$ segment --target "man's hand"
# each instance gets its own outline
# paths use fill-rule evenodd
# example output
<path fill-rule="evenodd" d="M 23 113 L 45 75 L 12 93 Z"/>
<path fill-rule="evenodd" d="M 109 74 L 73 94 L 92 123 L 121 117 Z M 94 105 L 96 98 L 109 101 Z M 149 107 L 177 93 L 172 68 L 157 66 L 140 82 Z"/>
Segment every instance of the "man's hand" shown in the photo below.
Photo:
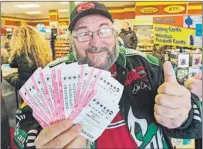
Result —
<path fill-rule="evenodd" d="M 191 95 L 190 91 L 183 86 L 179 85 L 177 82 L 176 78 L 175 73 L 173 70 L 171 63 L 167 61 L 168 62 L 165 62 L 163 66 L 165 82 L 158 88 L 158 93 L 156 97 L 155 98 L 154 115 L 157 122 L 162 125 L 170 129 L 179 128 L 188 117 L 189 112 L 191 108 Z"/>
<path fill-rule="evenodd" d="M 186 88 L 188 89 L 200 99 L 201 102 L 202 100 L 202 71 L 198 71 L 200 72 L 195 76 L 191 78 L 186 81 Z"/>
<path fill-rule="evenodd" d="M 79 124 L 73 125 L 72 121 L 70 119 L 66 119 L 66 120 L 61 121 L 48 127 L 43 129 L 40 133 L 35 141 L 35 145 L 37 149 L 46 148 L 46 149 L 51 148 L 84 148 L 84 147 L 86 140 L 85 138 L 79 135 L 82 129 L 82 126 Z"/>

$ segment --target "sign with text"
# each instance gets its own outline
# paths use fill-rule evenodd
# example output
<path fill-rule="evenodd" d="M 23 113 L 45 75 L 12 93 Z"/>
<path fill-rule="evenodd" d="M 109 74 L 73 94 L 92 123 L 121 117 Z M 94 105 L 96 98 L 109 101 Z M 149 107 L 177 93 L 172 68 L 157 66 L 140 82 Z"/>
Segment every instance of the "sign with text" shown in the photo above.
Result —
<path fill-rule="evenodd" d="M 153 26 L 154 40 L 154 44 L 159 44 L 176 46 L 187 47 L 195 47 L 202 48 L 202 36 L 197 36 L 197 34 L 195 28 L 191 28 L 185 27 L 185 19 L 189 17 L 181 16 L 169 16 L 167 17 L 154 17 L 153 20 Z"/>
<path fill-rule="evenodd" d="M 164 8 L 164 11 L 168 13 L 171 13 L 176 14 L 174 13 L 179 13 L 185 10 L 185 7 L 184 6 L 176 5 L 171 5 L 173 6 L 168 6 Z"/>
<path fill-rule="evenodd" d="M 136 5 L 135 13 L 137 16 L 140 15 L 163 15 L 180 14 L 186 14 L 187 6 L 186 4 L 180 4 L 176 5 L 178 4 L 166 5 L 161 5 L 161 2 L 160 5 L 152 5 L 148 6 L 148 5 L 145 6 L 141 5 L 143 6 L 138 6 Z"/>

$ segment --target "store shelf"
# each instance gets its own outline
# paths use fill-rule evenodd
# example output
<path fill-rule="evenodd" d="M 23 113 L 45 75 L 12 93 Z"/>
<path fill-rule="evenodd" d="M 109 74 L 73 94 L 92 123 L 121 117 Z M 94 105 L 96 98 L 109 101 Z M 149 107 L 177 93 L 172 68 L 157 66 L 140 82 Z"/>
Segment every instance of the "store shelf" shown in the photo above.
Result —
<path fill-rule="evenodd" d="M 152 52 L 154 44 L 153 43 L 153 26 L 151 25 L 135 25 L 134 24 L 133 29 L 135 32 L 137 36 L 138 40 L 137 48 L 139 51 L 146 52 Z"/>
<path fill-rule="evenodd" d="M 137 46 L 154 46 L 154 44 L 137 44 Z"/>
<path fill-rule="evenodd" d="M 55 51 L 54 49 L 55 53 L 55 57 L 56 59 L 64 56 L 68 55 L 70 51 L 70 38 L 64 38 L 60 37 L 60 38 L 57 37 L 55 41 L 55 47 L 54 45 L 55 49 L 54 47 Z"/>

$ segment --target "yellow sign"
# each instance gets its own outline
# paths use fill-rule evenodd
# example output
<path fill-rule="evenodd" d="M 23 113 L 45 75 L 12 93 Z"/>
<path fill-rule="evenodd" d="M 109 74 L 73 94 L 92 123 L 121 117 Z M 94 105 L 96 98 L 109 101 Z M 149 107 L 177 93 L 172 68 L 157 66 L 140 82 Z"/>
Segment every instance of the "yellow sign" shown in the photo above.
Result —
<path fill-rule="evenodd" d="M 168 13 L 177 13 L 181 12 L 185 10 L 185 7 L 176 5 L 172 5 L 174 6 L 168 6 L 164 8 L 164 11 Z"/>
<path fill-rule="evenodd" d="M 152 7 L 144 7 L 146 8 L 141 8 L 140 11 L 142 13 L 149 14 L 154 13 L 158 11 L 158 8 Z"/>
<path fill-rule="evenodd" d="M 184 28 L 175 26 L 165 25 L 155 24 L 153 25 L 154 39 L 154 44 L 170 45 L 174 46 L 189 47 L 201 47 L 201 45 L 195 45 L 194 42 L 195 34 L 195 30 L 193 29 Z"/>

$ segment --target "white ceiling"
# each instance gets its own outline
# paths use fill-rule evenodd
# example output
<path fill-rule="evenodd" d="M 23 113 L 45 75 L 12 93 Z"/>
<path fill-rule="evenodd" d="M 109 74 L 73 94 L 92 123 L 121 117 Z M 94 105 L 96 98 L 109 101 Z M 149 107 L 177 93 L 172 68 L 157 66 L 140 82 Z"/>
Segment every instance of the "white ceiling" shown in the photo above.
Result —
<path fill-rule="evenodd" d="M 16 17 L 21 18 L 25 18 L 29 19 L 31 18 L 35 19 L 40 18 L 48 18 L 49 16 L 48 14 L 49 10 L 54 10 L 67 9 L 69 8 L 68 4 L 62 4 L 59 2 L 38 2 L 34 1 L 36 2 L 1 2 L 1 15 L 4 16 Z M 136 3 L 134 2 L 101 2 L 107 7 L 120 7 L 126 5 L 133 5 Z M 15 5 L 24 4 L 34 4 L 32 3 L 41 5 L 41 7 L 37 8 L 23 8 L 25 9 L 15 7 Z M 43 12 L 40 14 L 28 15 L 24 13 L 30 11 L 39 11 Z M 68 17 L 69 16 L 69 12 L 60 12 L 59 15 L 60 18 Z"/>

